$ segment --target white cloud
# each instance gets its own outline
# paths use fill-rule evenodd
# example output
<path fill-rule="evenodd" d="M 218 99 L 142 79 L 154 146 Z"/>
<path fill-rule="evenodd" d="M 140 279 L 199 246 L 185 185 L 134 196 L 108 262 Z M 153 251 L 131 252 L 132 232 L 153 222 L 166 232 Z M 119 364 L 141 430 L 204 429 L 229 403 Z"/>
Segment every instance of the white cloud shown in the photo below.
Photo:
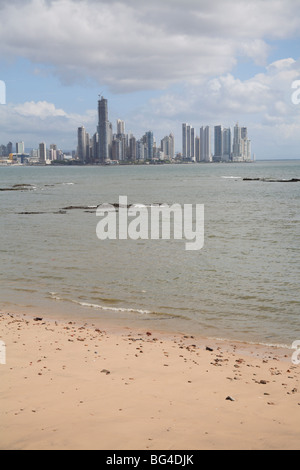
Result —
<path fill-rule="evenodd" d="M 155 115 L 158 129 L 160 123 L 177 122 L 177 141 L 180 141 L 180 126 L 182 122 L 188 122 L 195 127 L 197 134 L 202 125 L 216 125 L 233 126 L 237 120 L 248 127 L 255 149 L 271 149 L 270 154 L 274 156 L 279 153 L 283 157 L 283 149 L 289 148 L 289 155 L 299 157 L 300 107 L 293 104 L 291 99 L 293 91 L 292 86 L 293 81 L 300 77 L 300 62 L 290 58 L 278 61 L 267 66 L 264 73 L 260 73 L 247 80 L 242 80 L 235 77 L 231 74 L 227 74 L 207 80 L 200 85 L 187 87 L 184 93 L 167 93 L 159 98 L 151 100 L 151 107 L 148 111 L 149 116 Z"/>
<path fill-rule="evenodd" d="M 206 81 L 199 86 L 189 86 L 184 94 L 177 95 L 168 93 L 158 99 L 152 100 L 153 111 L 158 115 L 166 116 L 170 118 L 188 114 L 192 117 L 205 120 L 205 115 L 210 121 L 213 116 L 233 116 L 246 115 L 250 116 L 259 114 L 264 115 L 268 114 L 293 120 L 298 116 L 299 109 L 293 105 L 291 100 L 292 92 L 292 84 L 300 75 L 300 62 L 293 59 L 285 59 L 271 64 L 266 67 L 264 73 L 260 73 L 247 80 L 242 80 L 229 73 Z"/>
<path fill-rule="evenodd" d="M 36 64 L 49 64 L 64 83 L 74 82 L 89 77 L 117 92 L 167 88 L 170 84 L 183 81 L 193 82 L 205 78 L 222 75 L 231 71 L 240 54 L 259 64 L 265 63 L 268 51 L 267 38 L 287 37 L 300 30 L 300 4 L 291 0 L 283 1 L 259 0 L 249 1 L 217 0 L 210 2 L 202 0 L 151 0 L 109 0 L 46 0 L 9 1 L 3 0 L 1 4 L 0 56 L 5 57 L 24 57 Z"/>
<path fill-rule="evenodd" d="M 37 147 L 40 141 L 45 141 L 48 143 L 55 143 L 66 150 L 76 149 L 77 144 L 77 128 L 83 125 L 92 132 L 96 131 L 97 110 L 92 110 L 86 111 L 85 115 L 69 114 L 61 109 L 57 109 L 54 104 L 44 101 L 42 102 L 27 102 L 23 104 L 0 106 L 0 117 L 2 136 L 7 136 L 7 140 L 17 141 L 24 140 L 26 147 Z"/>
<path fill-rule="evenodd" d="M 59 117 L 57 116 L 63 117 L 63 116 L 67 117 L 67 114 L 61 109 L 56 109 L 55 105 L 51 103 L 44 101 L 40 101 L 36 103 L 32 101 L 31 102 L 27 102 L 21 105 L 18 105 L 14 108 L 17 113 L 22 116 L 37 117 L 42 118 L 40 119 L 45 119 L 49 117 Z"/>
<path fill-rule="evenodd" d="M 280 133 L 287 138 L 294 139 L 299 133 L 300 108 L 291 103 L 291 83 L 300 77 L 300 63 L 293 58 L 288 58 L 268 64 L 269 41 L 299 37 L 300 27 L 300 2 L 293 0 L 240 0 L 216 0 L 209 2 L 203 0 L 92 0 L 0 0 L 0 59 L 26 58 L 33 64 L 33 73 L 43 79 L 43 75 L 53 73 L 65 84 L 93 81 L 115 93 L 131 92 L 155 89 L 165 91 L 159 99 L 153 99 L 127 116 L 119 116 L 125 119 L 130 118 L 128 125 L 137 135 L 148 129 L 178 132 L 177 146 L 180 150 L 180 126 L 183 121 L 191 122 L 195 126 L 220 123 L 227 125 L 238 119 L 259 132 L 270 130 L 270 135 Z M 0 120 L 3 133 L 19 140 L 21 136 L 33 145 L 40 139 L 56 141 L 62 146 L 67 142 L 76 148 L 76 128 L 84 124 L 91 133 L 96 130 L 96 108 L 81 115 L 71 114 L 47 101 L 30 101 L 0 108 Z M 240 61 L 247 65 L 248 75 L 252 63 L 265 67 L 264 71 L 246 80 L 235 75 L 234 68 Z"/>

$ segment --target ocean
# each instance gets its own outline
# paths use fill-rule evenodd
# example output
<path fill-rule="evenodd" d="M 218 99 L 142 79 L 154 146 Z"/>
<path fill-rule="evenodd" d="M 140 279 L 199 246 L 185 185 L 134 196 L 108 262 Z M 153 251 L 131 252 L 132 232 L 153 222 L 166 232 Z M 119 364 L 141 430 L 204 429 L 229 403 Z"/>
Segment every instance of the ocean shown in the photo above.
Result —
<path fill-rule="evenodd" d="M 106 320 L 122 325 L 138 325 L 143 327 L 219 338 L 267 344 L 291 345 L 293 341 L 300 340 L 299 238 L 300 232 L 300 182 L 243 181 L 244 178 L 292 179 L 300 177 L 300 161 L 263 161 L 247 164 L 206 164 L 93 167 L 0 167 L 0 189 L 15 189 L 11 191 L 0 191 L 1 238 L 0 309 L 4 312 L 29 312 L 42 316 L 100 322 Z M 120 195 L 127 196 L 129 204 L 205 204 L 205 244 L 201 251 L 185 251 L 185 240 L 98 240 L 95 230 L 100 219 L 96 217 L 95 208 L 104 203 L 118 203 Z"/>

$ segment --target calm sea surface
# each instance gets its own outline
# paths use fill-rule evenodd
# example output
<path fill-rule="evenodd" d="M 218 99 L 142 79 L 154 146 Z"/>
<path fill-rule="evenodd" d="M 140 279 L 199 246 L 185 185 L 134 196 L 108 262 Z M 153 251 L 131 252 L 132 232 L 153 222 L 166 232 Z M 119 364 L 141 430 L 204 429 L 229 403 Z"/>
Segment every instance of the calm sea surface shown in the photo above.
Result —
<path fill-rule="evenodd" d="M 243 177 L 281 179 L 300 178 L 300 162 L 288 161 L 284 162 L 258 162 L 254 164 L 228 164 L 121 167 L 0 167 L 0 189 L 22 183 L 33 185 L 32 191 L 0 191 L 1 240 L 0 307 L 3 311 L 29 311 L 41 314 L 62 315 L 67 318 L 97 319 L 108 318 L 123 324 L 141 324 L 148 328 L 157 328 L 225 338 L 274 344 L 288 344 L 300 339 L 299 237 L 300 233 L 300 183 L 274 183 L 258 181 L 246 182 Z M 185 241 L 108 240 L 100 242 L 96 235 L 97 218 L 92 208 L 103 203 L 118 203 L 120 195 L 128 196 L 128 203 L 205 204 L 205 247 L 200 251 L 185 251 Z M 90 210 L 76 209 L 59 212 L 69 206 L 91 206 Z"/>

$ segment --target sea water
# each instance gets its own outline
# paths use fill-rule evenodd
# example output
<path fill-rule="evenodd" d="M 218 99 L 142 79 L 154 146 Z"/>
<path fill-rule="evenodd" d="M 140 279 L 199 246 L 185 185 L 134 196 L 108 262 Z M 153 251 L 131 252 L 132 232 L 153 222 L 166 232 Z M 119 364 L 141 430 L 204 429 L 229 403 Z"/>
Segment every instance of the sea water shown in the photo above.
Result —
<path fill-rule="evenodd" d="M 79 318 L 83 321 L 109 319 L 122 325 L 141 324 L 148 329 L 156 328 L 245 341 L 290 345 L 294 340 L 300 340 L 299 238 L 300 230 L 300 183 L 256 181 L 244 181 L 244 178 L 257 178 L 284 179 L 300 178 L 300 161 L 281 161 L 246 164 L 213 164 L 121 166 L 105 167 L 0 167 L 0 189 L 11 188 L 15 185 L 31 185 L 20 191 L 0 191 L 1 242 L 0 249 L 0 307 L 3 312 L 20 311 Z M 96 235 L 97 219 L 95 210 L 100 204 L 117 204 L 120 195 L 127 197 L 130 204 L 205 204 L 205 241 L 203 250 L 186 252 L 184 240 L 99 240 Z"/>

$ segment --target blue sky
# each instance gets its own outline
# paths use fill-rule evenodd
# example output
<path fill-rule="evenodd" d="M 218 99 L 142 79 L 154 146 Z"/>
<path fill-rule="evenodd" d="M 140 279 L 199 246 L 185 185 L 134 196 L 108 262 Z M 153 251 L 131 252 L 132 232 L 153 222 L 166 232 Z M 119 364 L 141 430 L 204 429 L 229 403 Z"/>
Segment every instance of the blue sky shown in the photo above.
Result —
<path fill-rule="evenodd" d="M 77 127 L 84 125 L 91 135 L 96 131 L 98 94 L 102 93 L 109 101 L 109 117 L 114 126 L 117 118 L 125 120 L 127 130 L 139 138 L 148 130 L 153 130 L 158 142 L 172 131 L 175 135 L 177 151 L 181 151 L 181 124 L 188 121 L 197 131 L 203 125 L 215 125 L 234 126 L 237 121 L 248 128 L 253 150 L 259 158 L 300 158 L 300 106 L 291 103 L 292 83 L 300 78 L 300 2 L 296 0 L 255 0 L 251 1 L 215 0 L 211 2 L 199 0 L 123 0 L 1 0 L 0 5 L 1 26 L 0 37 L 0 80 L 5 81 L 7 89 L 7 104 L 0 106 L 0 143 L 24 141 L 27 148 L 37 148 L 40 141 L 55 143 L 64 150 L 76 149 Z"/>

